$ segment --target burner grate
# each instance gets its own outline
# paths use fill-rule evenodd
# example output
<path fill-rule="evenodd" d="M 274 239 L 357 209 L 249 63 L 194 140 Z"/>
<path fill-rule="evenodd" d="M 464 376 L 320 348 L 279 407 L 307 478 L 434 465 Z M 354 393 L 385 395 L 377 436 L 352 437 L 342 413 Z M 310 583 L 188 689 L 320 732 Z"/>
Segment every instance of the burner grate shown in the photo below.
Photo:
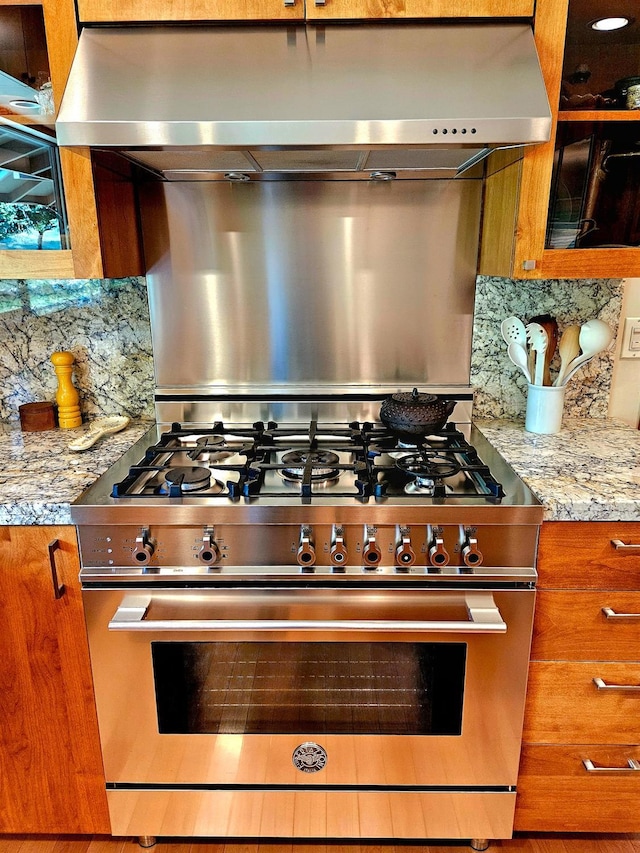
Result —
<path fill-rule="evenodd" d="M 454 423 L 449 423 L 439 432 L 408 443 L 386 428 L 368 422 L 340 424 L 279 425 L 272 421 L 266 423 L 259 421 L 250 426 L 230 427 L 219 421 L 205 428 L 173 423 L 145 453 L 139 464 L 130 468 L 128 475 L 113 486 L 112 497 L 221 497 L 231 499 L 266 497 L 280 499 L 299 497 L 303 503 L 313 500 L 349 497 L 358 500 L 417 497 L 442 501 L 452 498 L 465 498 L 500 503 L 505 491 Z"/>

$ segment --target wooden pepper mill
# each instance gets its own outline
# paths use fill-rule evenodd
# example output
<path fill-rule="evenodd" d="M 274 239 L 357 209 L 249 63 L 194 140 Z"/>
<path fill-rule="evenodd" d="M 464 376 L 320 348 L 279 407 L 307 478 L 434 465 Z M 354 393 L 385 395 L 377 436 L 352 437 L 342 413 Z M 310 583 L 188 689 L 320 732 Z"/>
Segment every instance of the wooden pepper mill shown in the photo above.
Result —
<path fill-rule="evenodd" d="M 58 389 L 56 395 L 56 399 L 58 406 L 58 422 L 60 428 L 74 428 L 82 425 L 82 418 L 79 406 L 79 394 L 72 381 L 72 376 L 74 360 L 74 356 L 71 352 L 61 351 L 53 354 L 51 358 L 58 380 Z"/>

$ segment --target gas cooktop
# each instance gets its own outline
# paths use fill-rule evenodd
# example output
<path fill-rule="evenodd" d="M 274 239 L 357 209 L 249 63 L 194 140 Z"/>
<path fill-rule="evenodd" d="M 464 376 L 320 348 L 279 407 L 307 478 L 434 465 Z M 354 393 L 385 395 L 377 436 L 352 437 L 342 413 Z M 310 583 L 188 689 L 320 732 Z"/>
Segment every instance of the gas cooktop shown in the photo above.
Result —
<path fill-rule="evenodd" d="M 257 497 L 282 498 L 299 497 L 303 503 L 311 500 L 352 497 L 361 501 L 387 498 L 423 498 L 444 501 L 450 498 L 473 498 L 499 504 L 504 496 L 504 488 L 455 424 L 449 422 L 441 432 L 426 436 L 400 436 L 373 423 L 322 424 L 312 421 L 307 425 L 282 426 L 274 422 L 257 422 L 248 427 L 227 426 L 221 421 L 204 428 L 174 423 L 145 449 L 143 456 L 130 467 L 124 478 L 113 483 L 111 498 L 142 498 L 156 500 L 187 497 L 236 499 Z"/>

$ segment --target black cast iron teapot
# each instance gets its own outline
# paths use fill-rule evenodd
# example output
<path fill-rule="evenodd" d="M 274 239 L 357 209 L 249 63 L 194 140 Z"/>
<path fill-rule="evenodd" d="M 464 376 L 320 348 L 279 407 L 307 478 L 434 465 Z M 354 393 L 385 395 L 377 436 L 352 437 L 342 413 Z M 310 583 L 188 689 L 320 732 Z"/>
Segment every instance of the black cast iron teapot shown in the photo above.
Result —
<path fill-rule="evenodd" d="M 416 387 L 412 392 L 401 392 L 393 395 L 382 403 L 380 411 L 380 419 L 390 430 L 402 434 L 414 436 L 419 435 L 426 435 L 440 431 L 446 423 L 449 416 L 454 410 L 456 402 L 452 400 L 443 400 L 432 394 L 419 393 Z"/>

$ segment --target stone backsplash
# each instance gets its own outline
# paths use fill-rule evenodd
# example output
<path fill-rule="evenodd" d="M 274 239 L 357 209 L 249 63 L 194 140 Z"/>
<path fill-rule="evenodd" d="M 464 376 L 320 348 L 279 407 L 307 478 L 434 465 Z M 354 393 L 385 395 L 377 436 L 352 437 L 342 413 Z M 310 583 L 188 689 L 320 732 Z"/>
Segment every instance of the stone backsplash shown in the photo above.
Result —
<path fill-rule="evenodd" d="M 18 405 L 32 401 L 55 400 L 57 381 L 49 356 L 57 350 L 70 350 L 76 357 L 74 382 L 79 391 L 81 409 L 86 420 L 103 414 L 125 414 L 131 417 L 153 417 L 154 377 L 148 303 L 144 277 L 113 280 L 0 280 L 0 421 L 18 420 Z M 535 314 L 550 313 L 557 318 L 561 331 L 566 325 L 583 322 L 597 315 L 617 331 L 622 301 L 622 282 L 618 280 L 563 280 L 528 282 L 497 278 L 478 277 L 470 380 L 476 391 L 476 417 L 523 417 L 526 404 L 526 380 L 508 359 L 500 331 L 501 319 L 513 313 L 526 321 Z M 569 384 L 566 400 L 566 414 L 594 417 L 606 416 L 613 366 L 613 352 L 608 352 L 584 367 Z M 552 366 L 555 370 L 560 363 L 557 354 Z"/>
<path fill-rule="evenodd" d="M 519 316 L 524 322 L 539 314 L 550 314 L 557 319 L 560 335 L 567 325 L 581 324 L 596 316 L 608 323 L 616 336 L 622 307 L 623 282 L 617 279 L 521 281 L 481 276 L 477 278 L 471 373 L 471 383 L 475 390 L 474 415 L 478 418 L 523 418 L 526 410 L 527 381 L 523 374 L 508 358 L 500 327 L 503 319 L 511 315 Z M 615 355 L 613 347 L 583 366 L 568 383 L 564 410 L 566 415 L 599 418 L 607 415 Z M 557 351 L 551 364 L 551 375 L 555 376 L 561 363 Z"/>
<path fill-rule="evenodd" d="M 123 414 L 133 417 L 153 417 L 153 368 L 147 292 L 144 278 L 127 278 L 116 280 L 0 280 L 0 420 L 9 421 L 19 419 L 18 407 L 25 402 L 55 400 L 57 380 L 50 357 L 54 351 L 69 350 L 76 358 L 73 380 L 80 394 L 80 406 L 85 420 L 100 415 Z"/>

